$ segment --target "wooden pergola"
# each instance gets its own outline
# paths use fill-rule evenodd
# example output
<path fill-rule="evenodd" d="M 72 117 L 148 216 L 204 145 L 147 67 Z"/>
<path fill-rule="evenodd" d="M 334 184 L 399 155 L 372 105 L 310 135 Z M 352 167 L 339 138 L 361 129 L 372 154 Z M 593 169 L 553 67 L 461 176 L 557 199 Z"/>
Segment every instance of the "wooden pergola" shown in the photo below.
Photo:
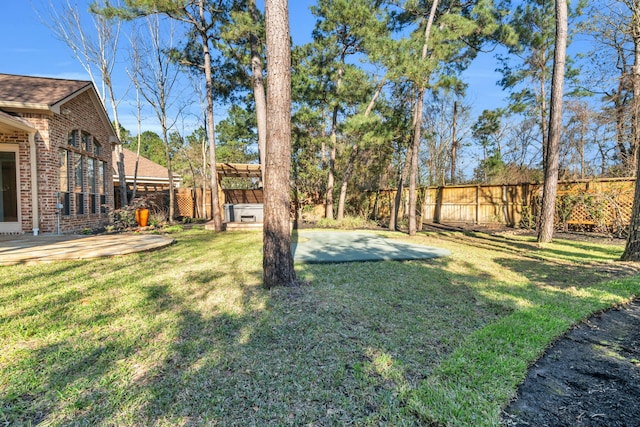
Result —
<path fill-rule="evenodd" d="M 261 178 L 261 166 L 258 164 L 248 164 L 226 163 L 217 163 L 217 172 L 219 179 L 225 178 Z"/>
<path fill-rule="evenodd" d="M 221 183 L 223 178 L 255 178 L 261 180 L 262 176 L 261 165 L 257 164 L 222 163 L 218 163 L 216 166 L 217 171 L 219 200 L 221 210 L 225 203 L 235 203 L 231 201 L 237 198 L 233 195 L 238 192 L 246 192 L 248 191 L 252 193 L 259 192 L 261 197 L 262 192 L 262 188 L 251 190 L 233 190 L 222 188 Z M 230 200 L 227 200 L 226 193 L 229 193 Z M 245 201 L 240 203 L 253 203 Z M 240 197 L 241 199 L 245 199 L 245 197 Z"/>
<path fill-rule="evenodd" d="M 225 204 L 231 204 L 238 207 L 243 204 L 245 211 L 252 205 L 260 205 L 260 213 L 259 217 L 262 218 L 262 188 L 241 190 L 223 189 L 221 183 L 223 178 L 245 178 L 261 180 L 262 176 L 261 166 L 257 164 L 219 163 L 216 166 L 218 182 L 219 199 L 221 211 L 224 209 Z M 235 229 L 258 228 L 262 228 L 262 219 L 258 222 L 241 223 L 239 222 L 226 222 L 225 229 Z M 242 216 L 239 210 L 237 215 Z M 250 215 L 252 211 L 244 214 Z"/>

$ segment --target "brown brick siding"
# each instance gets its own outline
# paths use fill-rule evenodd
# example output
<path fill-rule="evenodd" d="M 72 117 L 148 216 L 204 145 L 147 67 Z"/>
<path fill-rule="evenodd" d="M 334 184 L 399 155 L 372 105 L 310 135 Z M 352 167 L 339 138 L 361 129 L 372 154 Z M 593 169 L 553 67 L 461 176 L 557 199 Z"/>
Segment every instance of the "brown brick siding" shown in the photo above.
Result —
<path fill-rule="evenodd" d="M 106 197 L 108 206 L 113 206 L 113 189 L 110 132 L 102 120 L 89 94 L 85 92 L 62 105 L 60 114 L 47 114 L 23 113 L 19 115 L 37 128 L 35 140 L 37 149 L 37 162 L 39 197 L 39 227 L 41 233 L 52 233 L 57 231 L 56 195 L 59 190 L 59 148 L 67 148 L 67 134 L 74 130 L 89 132 L 102 146 L 102 152 L 97 158 L 105 162 Z M 28 232 L 32 231 L 32 222 L 30 158 L 28 135 L 22 132 L 16 132 L 11 134 L 0 133 L 0 142 L 20 143 L 20 178 L 22 222 L 23 231 Z M 77 215 L 72 212 L 69 216 L 60 216 L 60 227 L 62 232 L 80 231 L 86 228 L 94 229 L 106 225 L 109 220 L 108 213 L 90 214 L 90 201 L 85 196 L 85 214 Z M 85 166 L 84 183 L 88 182 L 87 169 Z M 71 195 L 71 207 L 75 206 L 74 196 Z M 86 152 L 91 158 L 96 156 Z"/>

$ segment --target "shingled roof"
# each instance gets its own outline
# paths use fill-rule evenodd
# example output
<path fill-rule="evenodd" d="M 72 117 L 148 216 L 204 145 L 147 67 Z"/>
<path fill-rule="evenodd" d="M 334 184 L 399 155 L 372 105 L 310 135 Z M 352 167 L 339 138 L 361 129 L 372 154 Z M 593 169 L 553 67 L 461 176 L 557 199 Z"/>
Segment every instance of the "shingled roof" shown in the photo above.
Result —
<path fill-rule="evenodd" d="M 167 168 L 141 156 L 139 160 L 137 178 L 139 182 L 150 181 L 156 182 L 159 181 L 164 181 L 168 182 L 168 172 Z M 133 181 L 133 177 L 135 172 L 135 167 L 136 153 L 123 147 L 125 172 L 126 181 Z M 113 155 L 114 179 L 117 178 L 117 158 L 114 150 Z M 174 180 L 181 181 L 180 175 L 173 173 Z"/>
<path fill-rule="evenodd" d="M 93 87 L 91 81 L 58 79 L 54 78 L 23 76 L 0 73 L 0 107 L 34 109 L 46 109 L 55 112 L 59 112 L 59 106 L 69 99 Z"/>

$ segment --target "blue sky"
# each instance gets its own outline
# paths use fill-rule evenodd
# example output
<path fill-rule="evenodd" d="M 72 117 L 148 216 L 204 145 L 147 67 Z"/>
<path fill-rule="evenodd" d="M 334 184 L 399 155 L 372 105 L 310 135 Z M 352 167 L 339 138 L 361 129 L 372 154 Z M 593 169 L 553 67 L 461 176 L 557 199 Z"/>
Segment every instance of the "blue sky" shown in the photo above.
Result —
<path fill-rule="evenodd" d="M 84 80 L 90 80 L 89 76 L 64 42 L 56 39 L 49 28 L 42 21 L 43 17 L 49 16 L 48 7 L 50 1 L 57 3 L 67 0 L 2 0 L 0 16 L 0 38 L 5 41 L 0 46 L 0 73 Z M 291 27 L 294 43 L 300 44 L 310 41 L 311 31 L 315 21 L 309 10 L 309 5 L 313 2 L 296 0 L 290 2 Z M 137 133 L 137 124 L 135 102 L 135 91 L 129 89 L 129 79 L 125 72 L 120 71 L 115 76 L 116 92 L 126 92 L 125 99 L 121 104 L 118 111 L 122 125 L 133 133 Z M 159 133 L 159 127 L 151 111 L 146 111 L 142 130 L 152 130 Z M 80 10 L 87 10 L 91 0 L 70 0 L 72 5 L 78 5 Z M 226 106 L 217 106 L 217 121 L 226 115 Z M 111 109 L 106 108 L 111 117 Z M 193 115 L 198 114 L 194 110 Z"/>
<path fill-rule="evenodd" d="M 5 73 L 75 79 L 89 80 L 87 73 L 73 56 L 66 44 L 54 38 L 49 28 L 42 23 L 37 11 L 40 8 L 40 16 L 49 16 L 45 8 L 50 0 L 2 0 L 0 19 L 0 38 L 5 41 L 0 46 L 0 72 Z M 504 102 L 505 95 L 496 84 L 499 76 L 494 70 L 496 66 L 493 54 L 481 54 L 465 73 L 465 78 L 469 83 L 468 102 L 474 105 L 474 113 L 479 114 L 483 109 L 501 106 Z M 294 43 L 301 44 L 310 41 L 315 20 L 309 10 L 312 0 L 289 0 L 291 30 Z M 130 90 L 119 110 L 122 123 L 129 130 L 136 134 L 136 125 L 134 101 L 135 95 L 134 91 Z M 124 92 L 128 84 L 128 79 L 125 73 L 120 72 L 115 77 L 117 88 Z M 147 112 L 143 129 L 158 130 L 151 113 Z M 89 0 L 71 0 L 72 4 L 76 4 L 82 9 L 88 8 Z M 217 118 L 225 116 L 225 106 L 218 106 Z M 51 0 L 57 3 L 65 0 Z"/>
<path fill-rule="evenodd" d="M 66 44 L 54 38 L 50 30 L 42 22 L 38 15 L 47 16 L 47 11 L 43 7 L 48 5 L 48 0 L 2 0 L 0 19 L 0 36 L 5 41 L 0 48 L 0 72 L 16 74 L 35 75 L 53 77 L 88 79 L 87 75 L 75 59 Z M 311 31 L 315 21 L 308 7 L 315 2 L 308 0 L 292 0 L 290 4 L 290 16 L 292 36 L 296 44 L 301 44 L 307 42 L 311 39 Z M 77 4 L 80 9 L 88 9 L 91 0 L 71 0 L 72 5 Z M 66 0 L 52 0 L 56 3 Z"/>

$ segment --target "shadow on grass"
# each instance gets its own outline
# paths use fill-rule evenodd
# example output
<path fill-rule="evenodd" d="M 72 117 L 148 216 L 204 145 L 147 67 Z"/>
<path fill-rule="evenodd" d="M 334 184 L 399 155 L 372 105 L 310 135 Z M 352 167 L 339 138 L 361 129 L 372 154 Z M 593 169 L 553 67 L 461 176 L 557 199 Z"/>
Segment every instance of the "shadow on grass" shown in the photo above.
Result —
<path fill-rule="evenodd" d="M 200 234 L 158 253 L 125 257 L 117 261 L 83 265 L 85 274 L 97 275 L 83 287 L 65 294 L 53 305 L 33 305 L 46 312 L 34 322 L 51 321 L 50 332 L 40 341 L 22 349 L 18 368 L 1 367 L 6 386 L 0 392 L 4 407 L 0 420 L 16 423 L 155 425 L 325 425 L 444 424 L 450 420 L 472 420 L 474 425 L 491 425 L 535 357 L 553 338 L 586 313 L 611 301 L 598 296 L 569 293 L 562 277 L 595 285 L 599 280 L 577 266 L 550 265 L 527 258 L 505 257 L 502 250 L 493 257 L 493 269 L 481 268 L 463 256 L 425 261 L 364 263 L 298 266 L 298 276 L 312 285 L 267 291 L 260 287 L 259 238 L 239 234 L 234 237 Z M 31 319 L 15 319 L 14 331 Z M 519 285 L 509 282 L 511 276 L 521 278 Z M 66 271 L 53 269 L 64 279 Z M 58 280 L 59 290 L 67 285 Z M 542 285 L 556 284 L 556 290 Z"/>
<path fill-rule="evenodd" d="M 598 268 L 598 265 L 593 264 L 588 267 L 578 264 L 558 264 L 544 263 L 538 260 L 517 259 L 509 258 L 498 258 L 494 261 L 507 270 L 519 273 L 526 277 L 531 283 L 536 285 L 553 286 L 561 288 L 572 287 L 585 288 L 609 279 L 613 279 L 610 268 Z"/>
<path fill-rule="evenodd" d="M 516 253 L 521 254 L 532 255 L 541 250 L 534 241 L 529 242 L 511 239 L 504 237 L 474 232 L 455 232 L 439 233 L 428 233 L 434 235 L 440 240 L 466 245 L 471 245 L 475 247 L 494 251 L 512 254 Z"/>
<path fill-rule="evenodd" d="M 591 252 L 600 252 L 609 256 L 614 255 L 614 256 L 622 251 L 622 245 L 594 245 L 578 241 L 563 239 L 556 239 L 556 241 L 561 241 L 563 245 Z"/>
<path fill-rule="evenodd" d="M 31 299 L 42 295 L 46 295 L 49 291 L 55 291 L 61 284 L 55 281 L 48 280 L 46 276 L 56 276 L 63 275 L 69 277 L 76 277 L 78 269 L 87 263 L 87 261 L 80 261 L 71 263 L 58 263 L 54 265 L 17 266 L 10 268 L 2 267 L 4 273 L 0 279 L 0 287 L 10 290 L 5 297 L 0 297 L 0 307 L 7 307 L 14 306 L 17 299 Z M 36 306 L 30 307 L 35 311 L 41 309 Z M 16 274 L 12 273 L 8 271 L 20 271 Z M 39 286 L 33 286 L 34 281 Z"/>
<path fill-rule="evenodd" d="M 554 244 L 569 247 L 564 250 L 553 247 L 546 247 L 545 252 L 562 258 L 575 259 L 581 255 L 571 251 L 571 248 L 575 248 L 589 253 L 582 255 L 586 258 L 597 261 L 609 261 L 613 259 L 618 260 L 622 254 L 622 247 L 610 247 L 592 246 L 564 240 L 556 240 Z"/>
<path fill-rule="evenodd" d="M 637 276 L 607 285 L 599 284 L 591 288 L 573 290 L 547 286 L 542 289 L 536 285 L 528 285 L 517 290 L 510 286 L 497 287 L 487 294 L 497 301 L 507 298 L 522 306 L 510 314 L 472 333 L 455 352 L 443 360 L 431 377 L 415 390 L 408 400 L 408 408 L 424 422 L 438 424 L 445 420 L 452 425 L 499 425 L 502 408 L 514 397 L 518 385 L 522 382 L 531 363 L 541 356 L 548 345 L 565 332 L 574 324 L 585 319 L 591 314 L 628 300 L 640 293 Z"/>
<path fill-rule="evenodd" d="M 263 307 L 243 303 L 242 313 L 208 313 L 195 310 L 189 301 L 183 301 L 175 328 L 176 338 L 166 351 L 167 357 L 133 387 L 141 387 L 135 394 L 147 396 L 142 423 L 177 424 L 278 425 L 342 425 L 352 423 L 390 422 L 403 417 L 403 398 L 401 390 L 417 386 L 442 359 L 460 345 L 467 335 L 502 316 L 511 310 L 483 297 L 464 284 L 473 278 L 466 275 L 450 276 L 439 274 L 444 263 L 436 265 L 419 262 L 401 263 L 361 263 L 307 267 L 298 272 L 303 277 L 313 276 L 313 285 L 294 289 L 280 289 L 270 292 Z M 373 284 L 352 282 L 353 277 L 381 278 Z M 242 291 L 252 302 L 257 288 L 247 287 Z M 264 290 L 256 293 L 265 297 Z"/>

